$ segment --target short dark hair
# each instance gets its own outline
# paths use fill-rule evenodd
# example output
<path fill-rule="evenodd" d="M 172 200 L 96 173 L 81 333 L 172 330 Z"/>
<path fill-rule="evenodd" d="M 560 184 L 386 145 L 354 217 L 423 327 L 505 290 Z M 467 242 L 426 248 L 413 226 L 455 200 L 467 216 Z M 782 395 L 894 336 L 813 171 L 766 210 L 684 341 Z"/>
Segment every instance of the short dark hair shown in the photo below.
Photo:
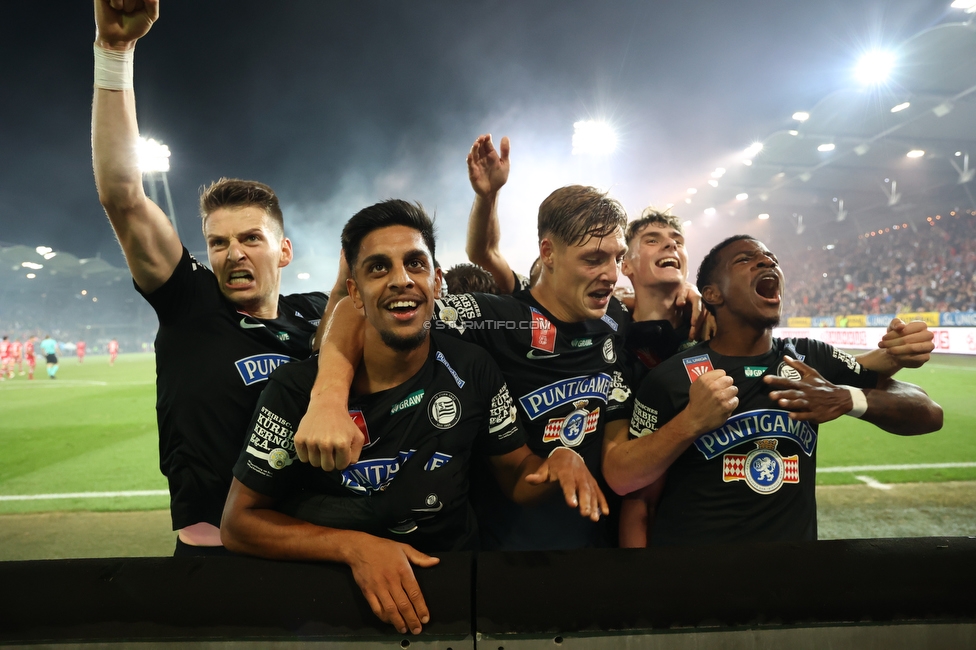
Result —
<path fill-rule="evenodd" d="M 419 231 L 429 250 L 432 260 L 435 258 L 435 239 L 434 224 L 420 203 L 411 203 L 397 199 L 391 199 L 370 206 L 361 210 L 346 222 L 341 235 L 341 244 L 348 266 L 353 269 L 358 258 L 362 240 L 370 233 L 378 229 L 396 225 L 402 225 Z"/>
<path fill-rule="evenodd" d="M 566 245 L 574 244 L 581 245 L 591 237 L 601 238 L 611 235 L 618 227 L 623 229 L 627 226 L 627 213 L 619 202 L 608 197 L 607 193 L 590 186 L 572 185 L 555 190 L 540 205 L 538 216 L 538 235 L 539 241 L 549 236 Z"/>
<path fill-rule="evenodd" d="M 718 255 L 727 246 L 737 241 L 746 240 L 750 240 L 759 241 L 751 235 L 740 234 L 731 236 L 715 245 L 708 253 L 702 261 L 698 271 L 696 284 L 699 292 L 704 292 L 704 288 L 712 283 L 714 275 L 718 265 Z M 706 309 L 714 314 L 714 308 L 706 302 L 704 302 Z"/>
<path fill-rule="evenodd" d="M 252 206 L 262 209 L 272 220 L 276 225 L 279 231 L 279 237 L 284 235 L 283 217 L 278 198 L 275 193 L 268 185 L 255 181 L 236 179 L 221 178 L 203 189 L 200 198 L 200 211 L 204 226 L 211 213 L 220 208 L 239 208 Z"/>
<path fill-rule="evenodd" d="M 478 265 L 467 263 L 460 263 L 450 268 L 444 275 L 444 280 L 449 294 L 455 294 L 477 292 L 481 293 L 498 294 L 498 287 L 492 275 L 486 270 Z"/>
<path fill-rule="evenodd" d="M 636 237 L 648 226 L 652 224 L 658 224 L 675 230 L 679 233 L 683 235 L 683 228 L 680 218 L 665 211 L 660 211 L 652 207 L 648 207 L 642 212 L 641 216 L 637 220 L 630 222 L 627 226 L 625 234 L 626 242 L 629 248 L 632 240 Z"/>

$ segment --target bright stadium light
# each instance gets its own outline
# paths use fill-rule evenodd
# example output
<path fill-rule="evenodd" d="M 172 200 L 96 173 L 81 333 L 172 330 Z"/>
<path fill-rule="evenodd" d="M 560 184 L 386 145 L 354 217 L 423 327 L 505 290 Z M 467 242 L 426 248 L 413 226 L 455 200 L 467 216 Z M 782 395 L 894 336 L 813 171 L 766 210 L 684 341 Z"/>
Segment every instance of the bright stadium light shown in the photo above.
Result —
<path fill-rule="evenodd" d="M 918 158 L 924 156 L 925 152 L 926 151 L 918 149 L 914 149 L 905 154 L 910 158 Z"/>
<path fill-rule="evenodd" d="M 716 214 L 716 209 L 713 207 L 709 207 L 704 210 L 703 213 L 708 216 L 712 216 Z"/>
<path fill-rule="evenodd" d="M 692 195 L 696 194 L 698 190 L 697 189 L 692 187 L 687 189 L 687 194 Z"/>
<path fill-rule="evenodd" d="M 158 142 L 153 139 L 147 139 L 143 137 L 139 137 L 137 144 L 137 148 L 138 166 L 143 173 L 150 172 L 166 172 L 170 170 L 170 160 L 171 153 L 168 146 Z"/>
<path fill-rule="evenodd" d="M 743 192 L 736 195 L 736 200 L 741 201 L 747 200 L 749 196 L 748 193 Z"/>
<path fill-rule="evenodd" d="M 572 151 L 573 155 L 592 155 L 597 156 L 608 155 L 616 149 L 617 143 L 617 136 L 610 125 L 601 121 L 588 120 L 575 122 L 572 143 L 573 147 Z"/>
<path fill-rule="evenodd" d="M 962 9 L 967 13 L 976 13 L 976 0 L 954 0 L 950 6 L 951 8 Z"/>
<path fill-rule="evenodd" d="M 755 157 L 763 148 L 763 144 L 760 142 L 754 142 L 747 148 L 744 153 L 745 157 L 750 159 Z"/>
<path fill-rule="evenodd" d="M 717 188 L 719 183 L 718 182 L 718 181 L 714 179 L 709 179 L 708 184 L 714 188 Z"/>
<path fill-rule="evenodd" d="M 721 167 L 717 167 L 711 174 L 711 177 L 715 179 L 721 178 L 725 174 L 727 170 Z"/>
<path fill-rule="evenodd" d="M 43 268 L 42 264 L 30 262 L 22 262 L 21 267 L 26 268 L 33 270 L 39 270 Z"/>
<path fill-rule="evenodd" d="M 53 249 L 49 247 L 43 246 L 39 246 L 35 248 L 35 249 L 38 254 L 43 256 L 51 252 L 52 252 Z"/>
<path fill-rule="evenodd" d="M 906 101 L 896 105 L 890 109 L 890 113 L 895 113 L 900 112 L 910 107 L 910 102 Z"/>
<path fill-rule="evenodd" d="M 792 115 L 792 119 L 799 122 L 803 122 L 807 121 L 810 117 L 809 113 L 805 111 L 797 111 Z"/>
<path fill-rule="evenodd" d="M 758 215 L 758 219 L 761 220 L 768 220 L 771 216 L 767 213 L 762 213 Z"/>
<path fill-rule="evenodd" d="M 52 251 L 53 252 L 48 252 L 43 254 L 43 258 L 46 260 L 49 260 L 53 258 L 57 255 L 57 253 Z"/>
<path fill-rule="evenodd" d="M 878 50 L 866 53 L 862 56 L 855 69 L 854 73 L 857 80 L 864 85 L 875 85 L 883 83 L 887 80 L 894 66 L 895 60 L 895 53 Z"/>
<path fill-rule="evenodd" d="M 26 278 L 31 279 L 32 279 L 36 278 L 36 274 L 32 273 L 28 273 L 27 275 L 26 273 Z"/>
<path fill-rule="evenodd" d="M 310 278 L 310 274 L 306 272 L 302 272 L 297 274 L 297 278 L 300 280 L 307 280 Z"/>
<path fill-rule="evenodd" d="M 820 152 L 829 152 L 835 150 L 835 144 L 831 143 L 826 143 L 818 146 L 817 150 Z"/>
<path fill-rule="evenodd" d="M 798 136 L 799 132 L 796 130 L 789 130 L 788 133 L 789 135 L 794 136 Z"/>

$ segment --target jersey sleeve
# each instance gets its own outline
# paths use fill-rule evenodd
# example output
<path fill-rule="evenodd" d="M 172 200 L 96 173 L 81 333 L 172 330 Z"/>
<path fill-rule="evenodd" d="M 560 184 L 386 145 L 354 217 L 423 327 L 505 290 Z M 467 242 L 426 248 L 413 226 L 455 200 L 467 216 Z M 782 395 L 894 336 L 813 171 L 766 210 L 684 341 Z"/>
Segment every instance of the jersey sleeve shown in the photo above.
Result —
<path fill-rule="evenodd" d="M 630 438 L 637 438 L 652 434 L 674 417 L 678 411 L 671 396 L 666 374 L 661 366 L 650 371 L 644 379 L 634 397 L 629 432 Z"/>
<path fill-rule="evenodd" d="M 808 339 L 807 344 L 806 358 L 802 361 L 817 370 L 826 380 L 836 385 L 847 385 L 859 388 L 876 388 L 879 377 L 877 373 L 861 366 L 853 356 L 824 342 Z"/>
<path fill-rule="evenodd" d="M 191 312 L 199 316 L 199 309 L 213 309 L 220 302 L 206 299 L 208 294 L 219 291 L 213 273 L 204 265 L 191 256 L 184 246 L 181 258 L 169 279 L 162 285 L 151 293 L 147 294 L 133 281 L 135 288 L 155 310 L 161 324 L 173 323 Z"/>
<path fill-rule="evenodd" d="M 503 455 L 520 448 L 526 443 L 525 433 L 516 407 L 500 370 L 495 362 L 486 355 L 482 386 L 486 397 L 490 395 L 490 410 L 486 426 L 479 435 L 477 447 L 480 452 L 490 456 Z"/>
<path fill-rule="evenodd" d="M 295 451 L 294 438 L 298 425 L 308 406 L 308 394 L 301 395 L 280 381 L 280 374 L 286 369 L 287 364 L 274 374 L 260 396 L 247 432 L 247 441 L 233 471 L 234 476 L 247 487 L 265 496 L 280 497 L 295 489 L 298 484 L 298 474 L 302 466 Z"/>
<path fill-rule="evenodd" d="M 623 419 L 631 419 L 634 408 L 634 398 L 631 386 L 631 377 L 624 363 L 618 360 L 611 372 L 612 379 L 607 401 L 607 416 L 606 421 L 610 422 Z"/>
<path fill-rule="evenodd" d="M 521 315 L 515 300 L 504 300 L 511 297 L 480 293 L 468 293 L 466 294 L 449 294 L 435 300 L 435 304 L 432 327 L 437 331 L 445 332 L 485 347 L 491 346 L 492 337 L 510 321 L 514 323 Z"/>

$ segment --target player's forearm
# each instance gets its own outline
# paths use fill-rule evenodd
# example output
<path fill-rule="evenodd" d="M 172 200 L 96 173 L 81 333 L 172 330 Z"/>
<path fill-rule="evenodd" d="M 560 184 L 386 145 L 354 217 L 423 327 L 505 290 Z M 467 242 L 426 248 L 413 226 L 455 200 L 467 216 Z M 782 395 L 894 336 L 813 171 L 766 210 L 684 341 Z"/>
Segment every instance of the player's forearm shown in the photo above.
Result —
<path fill-rule="evenodd" d="M 92 122 L 92 149 L 94 173 L 100 201 L 111 217 L 137 208 L 147 200 L 143 188 L 141 171 L 139 167 L 137 150 L 138 128 L 136 119 L 134 94 L 132 90 L 111 90 L 96 88 L 94 92 Z"/>
<path fill-rule="evenodd" d="M 327 323 L 319 354 L 318 373 L 311 394 L 311 402 L 317 405 L 338 405 L 343 411 L 348 401 L 349 392 L 358 366 L 362 357 L 364 344 L 364 316 L 353 304 L 350 298 L 346 297 L 338 301 Z"/>
<path fill-rule="evenodd" d="M 514 289 L 514 281 L 510 267 L 499 249 L 501 236 L 500 225 L 497 214 L 498 193 L 494 192 L 483 197 L 476 194 L 469 217 L 467 232 L 466 251 L 469 261 L 486 269 L 493 277 L 501 293 L 510 294 Z"/>
<path fill-rule="evenodd" d="M 661 478 L 672 464 L 703 431 L 699 431 L 686 408 L 658 430 L 639 438 L 629 439 L 607 449 L 603 462 L 604 479 L 614 492 L 623 496 L 644 488 Z"/>
<path fill-rule="evenodd" d="M 502 490 L 510 500 L 521 505 L 531 505 L 540 501 L 558 489 L 558 484 L 550 482 L 535 485 L 528 482 L 526 477 L 536 472 L 545 461 L 534 453 L 529 453 L 519 466 L 517 470 L 510 475 L 500 480 Z"/>
<path fill-rule="evenodd" d="M 861 354 L 854 357 L 862 367 L 875 372 L 886 377 L 891 377 L 901 369 L 901 367 L 892 355 L 881 349 L 876 349 Z"/>
<path fill-rule="evenodd" d="M 935 402 L 919 387 L 912 384 L 891 379 L 882 379 L 877 388 L 864 391 L 868 405 L 868 409 L 861 418 L 891 433 L 902 435 L 916 435 L 937 431 L 943 427 L 943 409 Z"/>

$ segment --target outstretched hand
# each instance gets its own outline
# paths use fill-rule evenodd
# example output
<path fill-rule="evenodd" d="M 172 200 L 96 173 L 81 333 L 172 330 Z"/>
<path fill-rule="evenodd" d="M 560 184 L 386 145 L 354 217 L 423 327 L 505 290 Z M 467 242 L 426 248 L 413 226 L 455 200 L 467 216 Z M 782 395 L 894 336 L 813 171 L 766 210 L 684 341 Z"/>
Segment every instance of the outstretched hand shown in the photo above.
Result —
<path fill-rule="evenodd" d="M 914 321 L 907 323 L 896 317 L 891 322 L 878 347 L 884 349 L 893 360 L 902 368 L 919 368 L 930 359 L 930 354 L 934 349 L 934 336 L 924 321 Z"/>
<path fill-rule="evenodd" d="M 790 419 L 810 421 L 819 424 L 833 420 L 849 412 L 853 407 L 853 401 L 847 389 L 828 382 L 813 368 L 788 356 L 784 356 L 784 361 L 791 367 L 798 371 L 801 379 L 795 380 L 773 375 L 764 375 L 763 381 L 775 389 L 768 395 L 778 406 L 790 411 Z"/>
<path fill-rule="evenodd" d="M 96 42 L 99 46 L 109 49 L 127 49 L 148 32 L 159 16 L 159 0 L 95 0 Z"/>
<path fill-rule="evenodd" d="M 510 142 L 507 137 L 503 137 L 500 143 L 500 150 L 496 151 L 493 145 L 490 134 L 478 136 L 467 156 L 467 163 L 469 178 L 472 188 L 478 196 L 484 197 L 497 192 L 504 186 L 508 179 L 510 168 Z"/>
<path fill-rule="evenodd" d="M 552 455 L 537 468 L 535 472 L 526 476 L 525 479 L 529 484 L 538 485 L 548 482 L 559 482 L 564 494 L 567 505 L 574 509 L 578 507 L 581 516 L 589 518 L 593 521 L 598 521 L 601 515 L 609 515 L 609 505 L 597 482 L 588 469 L 580 456 L 569 448 L 562 447 L 556 449 Z"/>

